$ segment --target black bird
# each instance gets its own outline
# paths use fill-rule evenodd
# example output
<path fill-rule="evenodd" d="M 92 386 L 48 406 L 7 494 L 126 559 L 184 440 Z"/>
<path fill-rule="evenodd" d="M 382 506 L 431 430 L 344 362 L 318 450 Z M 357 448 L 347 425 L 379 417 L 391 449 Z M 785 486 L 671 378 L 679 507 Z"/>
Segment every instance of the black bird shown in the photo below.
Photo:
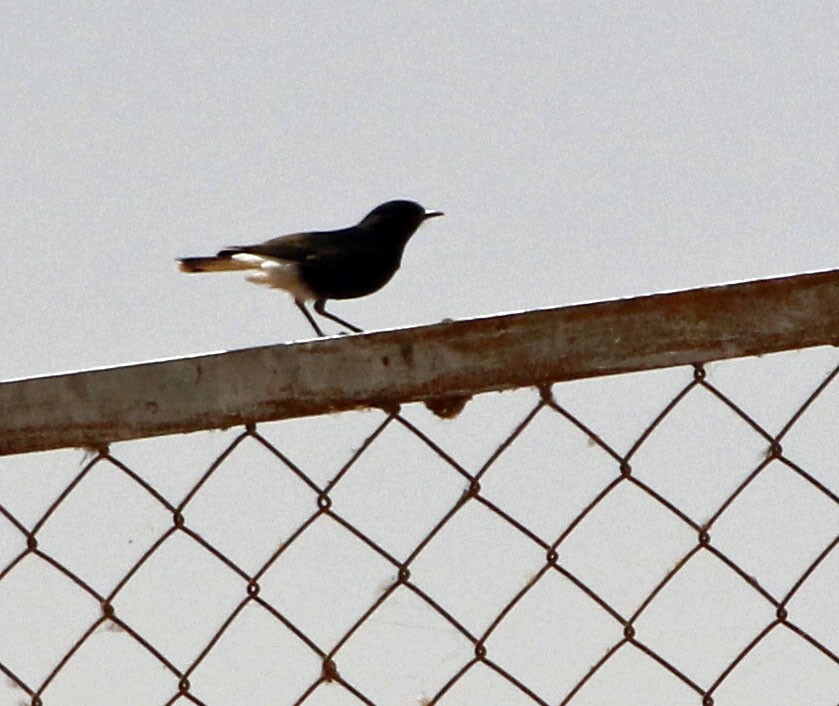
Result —
<path fill-rule="evenodd" d="M 324 309 L 328 299 L 347 299 L 365 296 L 382 288 L 399 269 L 404 248 L 409 239 L 426 219 L 442 216 L 442 212 L 426 210 L 416 202 L 405 200 L 393 200 L 376 207 L 355 226 L 337 230 L 296 233 L 278 237 L 256 245 L 228 247 L 214 256 L 185 258 L 179 260 L 181 271 L 189 273 L 240 270 L 248 270 L 247 281 L 288 291 L 319 337 L 325 335 L 304 304 L 313 300 L 316 312 L 358 333 L 362 330 Z"/>

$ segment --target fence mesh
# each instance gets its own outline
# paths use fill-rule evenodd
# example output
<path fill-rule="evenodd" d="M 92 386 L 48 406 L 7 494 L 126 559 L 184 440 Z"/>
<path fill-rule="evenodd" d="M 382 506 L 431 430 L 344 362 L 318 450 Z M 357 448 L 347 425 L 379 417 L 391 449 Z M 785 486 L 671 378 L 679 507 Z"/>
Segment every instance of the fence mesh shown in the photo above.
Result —
<path fill-rule="evenodd" d="M 479 395 L 454 420 L 439 420 L 418 403 L 387 413 L 373 410 L 116 444 L 108 450 L 44 452 L 0 458 L 0 669 L 5 675 L 0 704 L 307 704 L 573 705 L 596 704 L 836 704 L 839 699 L 839 380 L 837 349 L 827 348 Z"/>

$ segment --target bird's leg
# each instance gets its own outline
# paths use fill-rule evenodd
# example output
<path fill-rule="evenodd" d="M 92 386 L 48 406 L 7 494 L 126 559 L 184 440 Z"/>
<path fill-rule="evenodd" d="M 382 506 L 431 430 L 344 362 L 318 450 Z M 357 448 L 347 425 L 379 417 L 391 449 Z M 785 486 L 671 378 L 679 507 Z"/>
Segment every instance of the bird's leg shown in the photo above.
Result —
<path fill-rule="evenodd" d="M 296 305 L 301 311 L 305 316 L 311 325 L 314 329 L 318 336 L 323 337 L 325 336 L 324 332 L 320 328 L 314 318 L 311 314 L 306 308 L 303 302 L 296 299 L 294 301 Z"/>
<path fill-rule="evenodd" d="M 325 310 L 326 299 L 317 299 L 314 304 L 314 308 L 317 313 L 338 323 L 346 327 L 352 331 L 359 333 L 363 332 L 362 329 L 352 324 Z"/>

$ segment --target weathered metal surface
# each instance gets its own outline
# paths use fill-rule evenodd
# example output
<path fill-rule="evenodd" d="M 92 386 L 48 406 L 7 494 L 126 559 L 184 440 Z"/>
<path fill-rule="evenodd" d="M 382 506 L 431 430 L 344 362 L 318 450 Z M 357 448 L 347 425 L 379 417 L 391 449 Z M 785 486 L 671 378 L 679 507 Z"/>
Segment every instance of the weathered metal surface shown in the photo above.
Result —
<path fill-rule="evenodd" d="M 692 290 L 315 341 L 267 347 L 0 383 L 0 455 L 61 447 L 101 447 L 113 441 L 214 428 L 365 407 L 392 407 L 401 402 L 465 398 L 476 393 L 588 377 L 839 343 L 839 270 Z"/>

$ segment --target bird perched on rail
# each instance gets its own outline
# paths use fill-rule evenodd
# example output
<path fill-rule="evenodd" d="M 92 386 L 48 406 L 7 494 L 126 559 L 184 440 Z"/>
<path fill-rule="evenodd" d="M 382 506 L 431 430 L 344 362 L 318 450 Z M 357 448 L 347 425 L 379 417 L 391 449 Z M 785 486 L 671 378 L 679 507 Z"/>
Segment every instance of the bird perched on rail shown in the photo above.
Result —
<path fill-rule="evenodd" d="M 376 292 L 388 282 L 399 268 L 406 243 L 425 220 L 444 215 L 438 211 L 427 211 L 416 202 L 405 200 L 393 200 L 378 206 L 365 216 L 357 225 L 337 230 L 296 233 L 282 236 L 255 245 L 227 247 L 214 256 L 183 258 L 179 260 L 181 271 L 189 273 L 247 270 L 246 280 L 254 283 L 287 291 L 319 336 L 325 335 L 305 305 L 313 300 L 315 312 L 356 332 L 363 330 L 325 310 L 326 300 L 358 298 Z"/>

